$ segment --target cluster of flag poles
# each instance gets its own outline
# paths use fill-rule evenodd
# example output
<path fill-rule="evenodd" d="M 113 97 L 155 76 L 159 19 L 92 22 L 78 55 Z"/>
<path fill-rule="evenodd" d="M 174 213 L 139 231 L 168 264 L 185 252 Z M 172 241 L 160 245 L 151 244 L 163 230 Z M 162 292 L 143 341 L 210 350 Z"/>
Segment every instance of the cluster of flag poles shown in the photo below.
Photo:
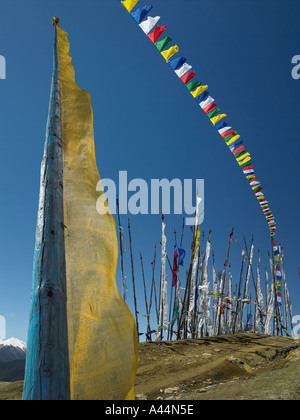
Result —
<path fill-rule="evenodd" d="M 205 113 L 211 122 L 216 128 L 233 155 L 244 174 L 260 205 L 269 227 L 275 259 L 276 272 L 276 304 L 280 307 L 282 300 L 282 293 L 283 285 L 279 259 L 277 258 L 277 242 L 274 237 L 276 232 L 276 224 L 275 219 L 268 202 L 263 191 L 262 185 L 256 176 L 253 166 L 251 155 L 247 150 L 240 136 L 225 119 L 227 115 L 221 111 L 215 100 L 208 92 L 208 85 L 204 84 L 196 79 L 196 74 L 191 65 L 187 63 L 187 59 L 182 56 L 175 58 L 172 57 L 180 51 L 178 45 L 170 46 L 172 38 L 168 36 L 162 39 L 161 38 L 168 26 L 159 26 L 160 16 L 149 16 L 150 11 L 154 8 L 151 4 L 133 10 L 137 4 L 139 0 L 120 0 L 124 7 L 161 54 L 190 93 Z"/>
<path fill-rule="evenodd" d="M 167 250 L 166 221 L 163 215 L 160 262 L 157 261 L 158 249 L 157 242 L 154 247 L 154 257 L 151 263 L 152 279 L 149 283 L 145 277 L 144 261 L 140 250 L 141 269 L 138 275 L 134 265 L 134 251 L 130 245 L 130 256 L 133 282 L 132 286 L 134 298 L 134 310 L 140 340 L 160 342 L 166 340 L 192 338 L 199 338 L 207 336 L 247 332 L 275 335 L 289 334 L 288 330 L 292 328 L 292 306 L 284 271 L 282 270 L 282 280 L 284 292 L 284 299 L 281 306 L 276 305 L 278 291 L 277 286 L 276 274 L 277 268 L 273 262 L 272 256 L 268 253 L 271 275 L 265 267 L 265 293 L 263 293 L 260 271 L 260 259 L 259 250 L 256 271 L 253 266 L 254 248 L 253 237 L 249 249 L 245 239 L 242 251 L 240 277 L 234 284 L 230 261 L 230 249 L 233 243 L 237 242 L 233 236 L 233 228 L 229 236 L 229 244 L 226 258 L 223 268 L 217 272 L 215 265 L 215 260 L 212 244 L 212 231 L 209 232 L 205 243 L 204 232 L 201 239 L 200 228 L 194 229 L 191 239 L 191 253 L 189 261 L 186 250 L 182 247 L 185 225 L 183 220 L 180 244 L 177 240 L 177 233 L 174 231 L 174 242 L 171 246 L 170 258 Z M 136 289 L 142 286 L 144 290 L 145 303 L 136 299 Z M 282 244 L 278 248 L 277 262 L 283 267 L 283 249 Z M 128 239 L 131 243 L 132 228 L 129 222 Z M 154 269 L 160 265 L 160 271 L 159 276 Z M 122 258 L 124 259 L 124 249 L 120 249 Z M 253 287 L 254 295 L 251 296 L 251 282 Z M 123 233 L 123 228 L 119 223 L 119 228 Z M 150 294 L 146 284 L 150 285 Z M 212 253 L 212 264 L 209 262 Z M 124 235 L 125 241 L 127 236 L 126 231 Z"/>

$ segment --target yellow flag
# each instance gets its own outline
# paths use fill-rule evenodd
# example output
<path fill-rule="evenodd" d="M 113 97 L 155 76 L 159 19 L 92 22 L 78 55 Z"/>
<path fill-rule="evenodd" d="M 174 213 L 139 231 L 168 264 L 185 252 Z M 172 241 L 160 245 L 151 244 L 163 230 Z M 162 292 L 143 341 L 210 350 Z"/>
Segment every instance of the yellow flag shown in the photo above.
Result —
<path fill-rule="evenodd" d="M 61 114 L 63 138 L 63 175 L 65 240 L 67 295 L 67 314 L 68 332 L 71 400 L 118 400 L 134 398 L 134 386 L 137 364 L 138 341 L 137 330 L 133 316 L 119 294 L 116 282 L 116 270 L 118 255 L 118 246 L 115 222 L 111 213 L 101 215 L 96 212 L 97 193 L 96 186 L 100 178 L 96 163 L 94 140 L 92 103 L 90 95 L 76 84 L 72 58 L 69 52 L 68 34 L 57 25 L 59 63 L 61 87 Z M 137 3 L 125 1 L 127 5 Z"/>
<path fill-rule="evenodd" d="M 227 142 L 226 143 L 228 146 L 232 144 L 241 137 L 239 136 L 241 135 L 237 135 L 232 138 Z"/>
<path fill-rule="evenodd" d="M 243 155 L 235 159 L 238 161 L 238 162 L 243 160 L 247 157 L 249 156 L 250 158 L 250 154 L 247 152 L 246 151 Z"/>
<path fill-rule="evenodd" d="M 241 166 L 246 163 L 250 161 L 251 161 L 251 157 L 249 154 L 249 156 L 242 160 L 243 161 L 238 161 L 238 164 Z"/>
<path fill-rule="evenodd" d="M 196 232 L 194 245 L 191 258 L 191 265 L 193 262 L 195 253 L 199 245 L 199 243 L 201 232 L 199 226 L 197 226 L 197 230 Z"/>
<path fill-rule="evenodd" d="M 161 54 L 165 59 L 167 61 L 176 53 L 179 51 L 179 47 L 176 45 L 172 47 L 165 51 L 161 52 Z"/>
<path fill-rule="evenodd" d="M 226 114 L 220 114 L 216 116 L 212 118 L 211 117 L 211 121 L 214 125 L 218 122 L 223 118 L 227 116 Z"/>
<path fill-rule="evenodd" d="M 121 1 L 121 2 L 125 8 L 126 8 L 129 13 L 130 13 L 135 6 L 138 2 L 140 0 L 123 0 L 125 1 Z"/>
<path fill-rule="evenodd" d="M 192 96 L 195 98 L 205 91 L 206 89 L 207 91 L 208 85 L 203 85 L 205 86 L 199 86 L 196 90 L 191 92 Z"/>

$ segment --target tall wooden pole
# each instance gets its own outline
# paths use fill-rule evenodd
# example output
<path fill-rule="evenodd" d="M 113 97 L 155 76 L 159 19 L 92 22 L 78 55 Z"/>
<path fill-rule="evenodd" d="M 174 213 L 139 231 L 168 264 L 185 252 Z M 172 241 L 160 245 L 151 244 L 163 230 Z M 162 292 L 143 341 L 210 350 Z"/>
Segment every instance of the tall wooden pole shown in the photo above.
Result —
<path fill-rule="evenodd" d="M 151 311 L 152 301 L 153 291 L 154 293 L 155 307 L 156 311 L 157 323 L 159 322 L 159 318 L 158 320 L 159 314 L 157 298 L 157 295 L 155 281 L 155 274 L 156 256 L 156 249 L 157 245 L 155 243 L 154 250 L 154 257 L 152 263 L 151 261 L 152 269 L 152 281 L 150 297 L 149 311 Z"/>
<path fill-rule="evenodd" d="M 155 243 L 154 250 L 154 258 L 152 262 L 151 261 L 152 269 L 152 280 L 150 296 L 149 305 L 149 323 L 150 321 L 151 311 L 152 303 L 153 293 L 154 291 L 155 305 L 157 321 L 157 325 L 158 323 L 158 313 L 157 300 L 155 282 L 155 272 L 156 254 L 156 245 Z M 152 341 L 152 335 L 150 331 L 150 341 Z"/>
<path fill-rule="evenodd" d="M 150 330 L 150 315 L 148 307 L 147 297 L 147 293 L 145 277 L 144 271 L 143 260 L 141 252 L 140 251 L 140 255 L 142 274 L 144 290 L 145 303 L 147 322 L 147 333 L 146 338 L 147 336 L 147 341 L 150 341 L 149 334 Z"/>
<path fill-rule="evenodd" d="M 225 292 L 226 277 L 228 265 L 230 250 L 232 239 L 234 229 L 233 227 L 229 236 L 229 243 L 228 247 L 227 256 L 225 264 L 224 280 L 223 283 L 222 294 L 226 293 Z M 222 309 L 220 310 L 219 323 L 218 334 L 220 334 L 221 330 L 221 319 L 223 314 Z M 223 303 L 221 300 L 221 305 L 223 305 Z"/>
<path fill-rule="evenodd" d="M 169 308 L 169 323 L 172 321 L 173 311 L 174 306 L 176 297 L 176 293 L 174 293 L 174 304 L 173 301 L 173 288 L 176 286 L 173 286 L 173 268 L 175 267 L 172 267 L 172 277 L 171 292 Z M 168 327 L 168 340 L 171 339 L 172 341 L 172 333 L 173 335 L 172 329 L 172 325 L 169 324 Z M 176 231 L 174 227 L 174 232 L 175 242 L 174 249 L 176 248 L 177 242 Z M 173 260 L 173 264 L 174 266 L 174 262 Z"/>
<path fill-rule="evenodd" d="M 33 280 L 25 375 L 23 395 L 23 400 L 70 400 L 69 354 L 68 345 L 67 315 L 66 277 L 64 212 L 63 199 L 63 158 L 61 108 L 61 85 L 58 54 L 57 28 L 58 18 L 54 18 L 53 23 L 55 30 L 53 73 L 43 161 L 41 167 L 41 180 L 38 215 L 36 229 L 36 237 L 33 270 Z"/>
<path fill-rule="evenodd" d="M 238 289 L 237 296 L 238 300 L 241 296 L 241 291 L 242 279 L 244 263 L 245 261 L 244 256 L 244 252 L 243 250 L 242 257 L 242 261 L 240 273 L 239 284 Z M 237 333 L 236 332 L 238 317 L 238 311 L 241 310 L 241 304 L 240 302 L 236 302 L 235 309 L 233 328 L 233 333 Z"/>
<path fill-rule="evenodd" d="M 126 285 L 124 273 L 124 261 L 123 263 L 124 257 L 124 242 L 123 229 L 121 225 L 119 209 L 119 202 L 118 195 L 116 199 L 117 207 L 118 221 L 119 227 L 119 231 L 120 251 L 121 269 L 122 285 L 123 299 L 126 303 Z"/>
<path fill-rule="evenodd" d="M 180 243 L 180 247 L 182 247 L 183 240 L 184 234 L 185 221 L 183 217 L 183 219 L 182 230 Z M 299 274 L 300 272 L 300 266 L 299 268 Z"/>
<path fill-rule="evenodd" d="M 222 293 L 224 294 L 225 292 L 226 278 L 228 265 L 229 259 L 230 250 L 232 239 L 234 228 L 232 228 L 231 232 L 229 236 L 230 236 L 228 248 L 226 261 L 225 264 L 225 271 L 224 276 L 223 289 Z"/>
<path fill-rule="evenodd" d="M 128 226 L 129 236 L 130 250 L 131 262 L 132 278 L 133 290 L 134 300 L 135 314 L 137 330 L 138 334 L 139 334 L 138 314 L 137 308 L 136 293 L 135 283 L 134 270 L 133 256 L 132 249 L 131 230 L 130 225 L 130 221 L 128 217 Z"/>
<path fill-rule="evenodd" d="M 181 331 L 185 326 L 185 320 L 188 307 L 190 283 L 191 273 L 192 275 L 192 270 L 193 260 L 191 259 L 188 273 L 187 275 L 186 284 L 183 302 L 182 306 L 182 310 L 179 318 L 177 339 L 183 338 L 181 336 Z M 192 248 L 191 246 L 192 252 L 193 252 L 196 241 L 196 237 L 193 237 L 192 244 Z M 186 330 L 185 328 L 184 338 L 186 338 Z"/>

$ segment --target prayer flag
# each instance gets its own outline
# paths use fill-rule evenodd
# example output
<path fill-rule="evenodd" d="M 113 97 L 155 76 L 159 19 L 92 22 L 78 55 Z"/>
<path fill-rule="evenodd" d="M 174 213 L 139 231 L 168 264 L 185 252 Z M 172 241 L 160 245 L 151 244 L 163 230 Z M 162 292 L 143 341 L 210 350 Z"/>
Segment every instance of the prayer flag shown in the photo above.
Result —
<path fill-rule="evenodd" d="M 147 6 L 145 6 L 136 10 L 137 11 L 131 12 L 131 15 L 139 25 L 151 10 L 152 10 L 153 6 L 151 5 Z"/>
<path fill-rule="evenodd" d="M 167 37 L 160 41 L 158 41 L 154 44 L 160 53 L 172 40 L 171 38 L 167 36 Z"/>
<path fill-rule="evenodd" d="M 167 61 L 175 54 L 179 51 L 179 47 L 176 45 L 172 47 L 165 51 L 162 51 L 161 54 L 165 59 Z"/>
<path fill-rule="evenodd" d="M 140 28 L 143 30 L 146 35 L 148 35 L 156 25 L 158 22 L 160 18 L 159 16 L 155 17 L 148 17 L 147 20 L 144 21 L 139 24 Z"/>
<path fill-rule="evenodd" d="M 156 25 L 156 27 L 153 32 L 147 35 L 151 41 L 155 44 L 159 38 L 165 30 L 167 27 L 168 26 L 159 27 L 159 25 Z"/>
<path fill-rule="evenodd" d="M 195 72 L 191 71 L 187 73 L 184 76 L 180 77 L 181 80 L 185 85 L 189 83 L 195 76 Z"/>
<path fill-rule="evenodd" d="M 33 280 L 23 399 L 28 400 L 89 400 L 134 399 L 134 386 L 137 364 L 138 340 L 136 326 L 132 315 L 119 293 L 116 280 L 116 271 L 118 255 L 118 245 L 114 218 L 108 208 L 106 214 L 99 214 L 96 209 L 98 194 L 95 187 L 100 179 L 95 156 L 92 104 L 90 94 L 75 83 L 75 74 L 69 49 L 68 34 L 55 23 L 54 65 L 42 171 L 33 270 Z M 126 1 L 128 9 L 135 3 Z"/>
<path fill-rule="evenodd" d="M 125 1 L 121 1 L 121 2 L 125 8 L 126 8 L 129 13 L 130 13 L 135 6 L 138 2 L 140 0 L 123 0 Z"/>

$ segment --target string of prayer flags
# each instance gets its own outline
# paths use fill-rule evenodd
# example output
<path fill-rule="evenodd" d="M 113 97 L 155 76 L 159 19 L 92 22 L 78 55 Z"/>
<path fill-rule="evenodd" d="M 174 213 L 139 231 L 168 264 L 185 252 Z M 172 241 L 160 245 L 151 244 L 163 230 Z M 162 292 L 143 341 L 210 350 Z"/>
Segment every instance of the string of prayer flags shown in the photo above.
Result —
<path fill-rule="evenodd" d="M 226 144 L 243 172 L 251 188 L 259 203 L 267 222 L 273 243 L 276 230 L 276 225 L 275 218 L 269 206 L 269 204 L 264 194 L 262 186 L 254 171 L 251 155 L 247 150 L 238 132 L 232 128 L 230 124 L 225 119 L 227 115 L 223 113 L 215 100 L 210 95 L 208 91 L 208 86 L 199 81 L 195 80 L 196 74 L 191 65 L 186 62 L 186 58 L 181 56 L 170 60 L 179 49 L 177 45 L 166 50 L 166 46 L 170 44 L 172 38 L 168 37 L 159 42 L 159 38 L 166 28 L 166 27 L 159 28 L 157 23 L 161 17 L 146 17 L 153 6 L 144 6 L 131 14 L 144 32 L 157 48 L 175 73 L 204 112 L 215 127 Z M 277 301 L 277 303 L 280 307 L 282 299 L 282 279 L 280 265 L 275 265 Z M 121 2 L 126 9 L 130 13 L 138 1 L 136 0 L 126 0 Z M 277 248 L 277 244 L 273 246 Z M 275 258 L 277 256 L 274 251 Z"/>
<path fill-rule="evenodd" d="M 210 292 L 209 295 L 222 299 L 222 300 L 227 302 L 227 304 L 231 304 L 234 302 L 239 302 L 247 304 L 252 304 L 257 306 L 260 310 L 261 315 L 265 316 L 268 315 L 273 317 L 277 317 L 277 315 L 269 312 L 263 312 L 260 307 L 259 303 L 249 300 L 251 299 L 243 298 L 237 298 L 239 297 L 232 298 L 228 296 L 221 293 L 214 292 Z M 222 304 L 213 306 L 213 308 L 221 307 L 225 304 L 223 302 Z"/>
<path fill-rule="evenodd" d="M 121 2 L 155 46 L 169 64 L 179 78 L 216 128 L 233 155 L 244 174 L 260 205 L 266 218 L 272 238 L 276 232 L 276 226 L 275 219 L 268 206 L 268 202 L 265 198 L 261 184 L 254 172 L 251 155 L 246 149 L 239 135 L 225 120 L 227 116 L 220 108 L 214 99 L 209 95 L 208 86 L 198 81 L 192 81 L 197 76 L 191 65 L 187 63 L 185 57 L 180 57 L 170 60 L 180 49 L 177 45 L 165 50 L 172 40 L 169 36 L 160 41 L 158 40 L 167 27 L 166 26 L 160 27 L 157 24 L 160 18 L 159 16 L 155 17 L 147 16 L 149 12 L 153 9 L 152 5 L 142 7 L 133 12 L 131 11 L 138 2 L 135 0 L 126 0 Z"/>

